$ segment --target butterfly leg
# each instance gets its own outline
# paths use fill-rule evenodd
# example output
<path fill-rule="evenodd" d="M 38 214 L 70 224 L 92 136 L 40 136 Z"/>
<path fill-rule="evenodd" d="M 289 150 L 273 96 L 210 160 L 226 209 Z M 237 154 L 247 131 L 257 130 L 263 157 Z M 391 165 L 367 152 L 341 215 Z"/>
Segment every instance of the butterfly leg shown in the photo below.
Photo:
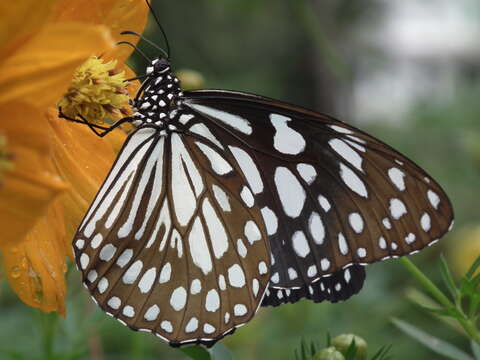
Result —
<path fill-rule="evenodd" d="M 94 124 L 86 120 L 83 116 L 79 114 L 77 115 L 81 120 L 74 118 L 69 117 L 64 114 L 63 113 L 61 108 L 59 108 L 59 117 L 70 121 L 87 125 L 98 137 L 103 137 L 122 124 L 128 122 L 132 120 L 132 118 L 128 117 L 123 118 L 119 120 L 109 127 L 106 127 Z M 104 130 L 99 132 L 97 129 Z"/>

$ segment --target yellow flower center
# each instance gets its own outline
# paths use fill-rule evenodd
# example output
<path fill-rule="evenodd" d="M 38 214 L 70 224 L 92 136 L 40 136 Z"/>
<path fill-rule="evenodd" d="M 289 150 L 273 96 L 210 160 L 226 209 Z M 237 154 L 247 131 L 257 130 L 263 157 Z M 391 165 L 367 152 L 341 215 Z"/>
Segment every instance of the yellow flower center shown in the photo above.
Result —
<path fill-rule="evenodd" d="M 11 170 L 14 166 L 13 160 L 14 158 L 13 154 L 7 151 L 7 138 L 4 136 L 0 134 L 0 185 L 6 171 Z"/>
<path fill-rule="evenodd" d="M 75 71 L 71 85 L 67 92 L 57 105 L 62 109 L 63 114 L 71 118 L 81 116 L 90 122 L 96 123 L 111 122 L 130 114 L 129 98 L 127 88 L 128 84 L 125 80 L 125 72 L 115 68 L 117 63 L 116 61 L 110 61 L 104 64 L 103 60 L 96 57 L 91 57 Z"/>

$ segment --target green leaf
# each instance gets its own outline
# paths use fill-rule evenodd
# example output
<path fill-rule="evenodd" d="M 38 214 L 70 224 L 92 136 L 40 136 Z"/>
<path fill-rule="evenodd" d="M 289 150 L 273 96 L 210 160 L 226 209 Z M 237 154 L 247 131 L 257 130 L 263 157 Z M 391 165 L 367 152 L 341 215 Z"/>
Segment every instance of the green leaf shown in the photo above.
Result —
<path fill-rule="evenodd" d="M 480 255 L 472 265 L 465 276 L 467 279 L 471 279 L 472 277 L 480 266 Z"/>
<path fill-rule="evenodd" d="M 446 342 L 433 336 L 406 322 L 395 318 L 392 319 L 393 324 L 406 334 L 438 354 L 442 355 L 445 357 L 455 360 L 474 360 L 471 356 L 459 349 L 453 345 Z"/>
<path fill-rule="evenodd" d="M 181 351 L 192 359 L 195 360 L 213 360 L 213 359 L 209 352 L 204 348 L 200 346 L 188 346 L 190 347 L 180 348 L 180 352 Z"/>
<path fill-rule="evenodd" d="M 386 360 L 390 359 L 390 355 L 389 354 L 392 348 L 392 345 L 387 345 L 389 346 L 384 346 L 379 349 L 374 355 L 371 359 L 372 360 Z"/>
<path fill-rule="evenodd" d="M 355 339 L 353 339 L 348 348 L 345 354 L 345 359 L 348 360 L 355 360 L 357 353 L 357 348 L 356 344 Z"/>
<path fill-rule="evenodd" d="M 451 272 L 449 268 L 446 260 L 443 254 L 442 254 L 440 258 L 441 262 L 441 267 L 440 267 L 443 280 L 453 299 L 457 298 L 459 292 L 455 283 Z"/>
<path fill-rule="evenodd" d="M 472 339 L 471 341 L 471 345 L 472 351 L 475 357 L 475 360 L 480 360 L 480 345 L 474 341 Z"/>
<path fill-rule="evenodd" d="M 227 346 L 226 346 L 222 343 L 218 343 L 210 349 L 208 351 L 210 354 L 212 359 L 215 360 L 232 360 L 233 357 L 230 351 Z"/>

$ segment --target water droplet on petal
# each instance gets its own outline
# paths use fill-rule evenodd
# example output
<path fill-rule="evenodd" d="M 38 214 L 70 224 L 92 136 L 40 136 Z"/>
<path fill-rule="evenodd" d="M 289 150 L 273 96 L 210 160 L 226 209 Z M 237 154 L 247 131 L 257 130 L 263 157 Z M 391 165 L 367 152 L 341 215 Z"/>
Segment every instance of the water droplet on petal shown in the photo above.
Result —
<path fill-rule="evenodd" d="M 23 269 L 19 266 L 14 266 L 11 268 L 10 275 L 13 279 L 17 279 L 21 276 L 22 270 Z"/>

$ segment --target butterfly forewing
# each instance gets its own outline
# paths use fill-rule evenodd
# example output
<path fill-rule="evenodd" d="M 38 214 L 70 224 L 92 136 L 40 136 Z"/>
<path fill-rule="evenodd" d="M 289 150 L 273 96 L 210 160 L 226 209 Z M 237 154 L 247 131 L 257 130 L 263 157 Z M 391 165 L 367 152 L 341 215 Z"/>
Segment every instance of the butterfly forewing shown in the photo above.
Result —
<path fill-rule="evenodd" d="M 157 128 L 146 126 L 135 131 L 127 140 L 114 165 L 75 236 L 74 245 L 78 267 L 82 270 L 85 283 L 97 303 L 107 312 L 133 329 L 153 332 L 173 344 L 200 343 L 211 344 L 251 319 L 261 302 L 269 281 L 270 267 L 270 251 L 260 210 L 250 202 L 250 187 L 243 179 L 232 156 L 221 152 L 221 148 L 210 141 L 174 133 L 167 137 L 161 136 Z"/>
<path fill-rule="evenodd" d="M 182 111 L 192 115 L 192 123 L 204 123 L 213 138 L 224 146 L 234 156 L 245 179 L 252 189 L 256 205 L 260 208 L 269 238 L 272 254 L 272 273 L 270 287 L 308 290 L 307 286 L 352 264 L 365 264 L 392 257 L 413 253 L 434 242 L 447 232 L 453 221 L 453 214 L 450 202 L 438 184 L 414 163 L 385 144 L 357 129 L 326 116 L 257 96 L 221 91 L 187 92 Z"/>

